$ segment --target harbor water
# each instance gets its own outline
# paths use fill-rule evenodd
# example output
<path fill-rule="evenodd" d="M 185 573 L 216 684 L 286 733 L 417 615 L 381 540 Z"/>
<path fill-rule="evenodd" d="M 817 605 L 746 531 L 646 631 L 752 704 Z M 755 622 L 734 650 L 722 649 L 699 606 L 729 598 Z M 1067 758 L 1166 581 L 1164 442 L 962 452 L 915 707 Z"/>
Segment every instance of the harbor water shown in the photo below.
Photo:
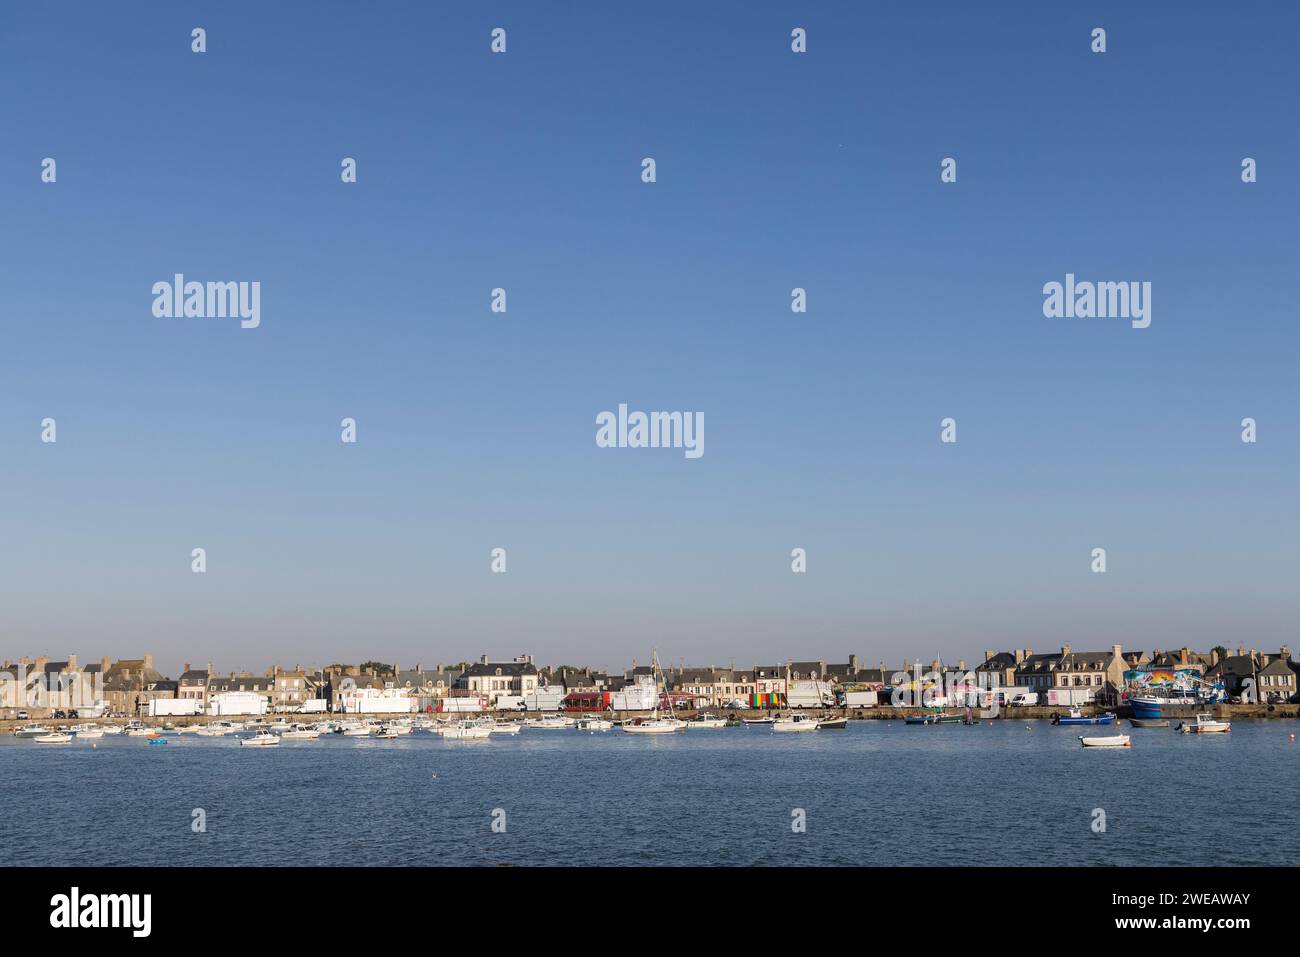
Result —
<path fill-rule="evenodd" d="M 5 796 L 0 828 L 0 865 L 737 865 L 1289 865 L 1300 852 L 1294 819 L 1300 784 L 1300 750 L 1293 721 L 1236 721 L 1229 735 L 1181 735 L 1170 729 L 1114 729 L 1133 736 L 1131 749 L 1083 749 L 1077 737 L 1083 729 L 1007 719 L 975 725 L 907 726 L 898 721 L 851 721 L 847 730 L 791 734 L 741 727 L 647 736 L 534 729 L 484 740 L 450 741 L 422 731 L 390 741 L 329 735 L 268 748 L 241 747 L 236 739 L 168 734 L 166 746 L 123 735 L 59 745 L 6 736 L 0 740 L 0 778 Z"/>

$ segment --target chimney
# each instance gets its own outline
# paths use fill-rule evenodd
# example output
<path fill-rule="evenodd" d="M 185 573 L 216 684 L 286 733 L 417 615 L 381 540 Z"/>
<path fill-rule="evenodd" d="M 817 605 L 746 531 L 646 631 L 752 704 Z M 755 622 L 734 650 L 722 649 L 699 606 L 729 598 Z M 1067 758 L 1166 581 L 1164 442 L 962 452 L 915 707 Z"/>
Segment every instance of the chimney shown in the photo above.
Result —
<path fill-rule="evenodd" d="M 1024 655 L 1026 659 L 1034 655 L 1034 651 L 1031 647 L 1024 650 Z"/>
<path fill-rule="evenodd" d="M 1062 645 L 1061 650 L 1061 654 L 1063 657 L 1071 654 L 1071 645 L 1067 643 Z"/>
<path fill-rule="evenodd" d="M 1217 649 L 1211 649 L 1209 655 L 1211 668 L 1218 665 L 1219 661 L 1219 655 Z"/>
<path fill-rule="evenodd" d="M 207 664 L 207 670 L 210 676 L 214 674 L 213 664 L 210 660 Z"/>
<path fill-rule="evenodd" d="M 106 673 L 110 670 L 111 664 L 111 660 L 109 656 L 105 656 L 101 658 L 101 674 Z"/>
<path fill-rule="evenodd" d="M 1282 660 L 1287 661 L 1291 660 L 1291 651 L 1288 645 L 1282 645 L 1280 649 L 1279 656 Z"/>
<path fill-rule="evenodd" d="M 67 671 L 74 671 L 78 670 L 78 659 L 76 654 L 69 654 L 67 660 Z"/>
<path fill-rule="evenodd" d="M 957 670 L 960 672 L 966 672 L 966 661 L 963 659 L 959 659 L 957 666 Z"/>
<path fill-rule="evenodd" d="M 984 654 L 985 656 L 984 660 L 987 661 L 991 660 L 996 656 L 996 651 L 992 650 L 985 650 Z"/>
<path fill-rule="evenodd" d="M 1014 657 L 1016 665 L 1023 663 L 1026 657 L 1025 649 L 1016 649 L 1014 652 Z"/>
<path fill-rule="evenodd" d="M 1122 647 L 1119 643 L 1111 645 L 1112 656 L 1116 659 L 1122 659 Z"/>
<path fill-rule="evenodd" d="M 153 670 L 153 659 L 151 654 L 145 654 L 143 657 L 143 671 L 146 672 Z"/>
<path fill-rule="evenodd" d="M 183 662 L 182 674 L 191 671 L 191 666 L 190 662 Z"/>
<path fill-rule="evenodd" d="M 854 654 L 850 654 L 848 661 L 848 669 L 850 674 L 856 674 L 859 669 L 858 664 L 858 657 Z"/>
<path fill-rule="evenodd" d="M 1239 645 L 1236 652 L 1236 657 L 1243 657 L 1245 653 L 1244 646 Z"/>
<path fill-rule="evenodd" d="M 1188 663 L 1189 649 L 1185 646 L 1180 649 L 1180 664 L 1185 667 Z"/>

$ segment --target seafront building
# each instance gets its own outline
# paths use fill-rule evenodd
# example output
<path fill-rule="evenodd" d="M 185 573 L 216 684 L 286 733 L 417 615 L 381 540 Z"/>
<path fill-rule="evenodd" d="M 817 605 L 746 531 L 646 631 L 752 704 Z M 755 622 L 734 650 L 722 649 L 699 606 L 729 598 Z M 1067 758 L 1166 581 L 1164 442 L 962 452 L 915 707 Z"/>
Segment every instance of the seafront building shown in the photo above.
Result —
<path fill-rule="evenodd" d="M 376 662 L 315 668 L 272 666 L 260 674 L 244 671 L 218 674 L 211 663 L 196 669 L 187 662 L 174 680 L 156 671 L 151 655 L 81 664 L 74 653 L 61 660 L 21 658 L 0 668 L 0 717 L 13 718 L 23 711 L 35 720 L 94 705 L 112 714 L 220 715 L 277 712 L 395 713 L 501 710 L 645 710 L 654 706 L 702 709 L 745 708 L 763 709 L 832 706 L 848 700 L 951 705 L 965 698 L 967 688 L 997 689 L 1003 704 L 1018 694 L 1043 706 L 1118 705 L 1134 685 L 1161 676 L 1193 676 L 1196 681 L 1222 687 L 1228 695 L 1266 704 L 1296 699 L 1300 667 L 1285 644 L 1276 654 L 1238 648 L 1234 655 L 1221 646 L 1204 653 L 1188 649 L 1125 652 L 1118 643 L 1105 650 L 1077 651 L 1066 643 L 1057 651 L 1038 653 L 1032 649 L 988 650 L 972 670 L 963 659 L 950 666 L 939 660 L 902 662 L 898 669 L 864 666 L 855 654 L 845 661 L 797 660 L 748 667 L 676 665 L 660 672 L 635 662 L 622 673 L 606 673 L 583 666 L 539 667 L 530 654 L 499 661 L 484 655 L 474 662 L 405 669 Z"/>

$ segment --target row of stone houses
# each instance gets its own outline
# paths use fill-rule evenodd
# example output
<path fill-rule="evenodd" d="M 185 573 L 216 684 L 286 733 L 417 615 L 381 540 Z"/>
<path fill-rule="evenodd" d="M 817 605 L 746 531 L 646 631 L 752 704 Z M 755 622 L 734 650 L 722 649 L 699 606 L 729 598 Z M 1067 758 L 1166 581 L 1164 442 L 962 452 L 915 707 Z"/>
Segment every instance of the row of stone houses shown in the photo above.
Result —
<path fill-rule="evenodd" d="M 357 690 L 417 697 L 421 711 L 435 706 L 439 698 L 466 696 L 482 698 L 490 705 L 503 696 L 526 696 L 545 688 L 562 689 L 563 693 L 617 691 L 653 673 L 650 667 L 636 665 L 621 674 L 574 667 L 538 668 L 532 656 L 521 655 L 506 661 L 492 661 L 485 654 L 477 662 L 412 668 L 336 665 L 321 669 L 273 667 L 258 676 L 247 671 L 217 674 L 210 663 L 198 670 L 186 662 L 178 680 L 167 679 L 154 668 L 152 656 L 79 664 L 75 654 L 62 661 L 23 658 L 0 667 L 0 715 L 11 716 L 20 708 L 38 716 L 102 700 L 112 713 L 141 714 L 153 698 L 194 699 L 205 712 L 214 696 L 229 692 L 251 692 L 264 696 L 269 711 L 294 711 L 313 701 L 325 701 L 331 710 L 342 710 L 344 697 Z M 1087 688 L 1102 700 L 1114 701 L 1124 687 L 1124 672 L 1141 669 L 1191 669 L 1211 682 L 1222 680 L 1230 695 L 1253 689 L 1257 701 L 1286 700 L 1296 695 L 1300 668 L 1285 645 L 1275 654 L 1239 648 L 1234 655 L 1219 647 L 1204 654 L 1183 647 L 1177 651 L 1125 652 L 1118 643 L 1103 651 L 1076 651 L 1067 643 L 1058 651 L 1037 654 L 1033 649 L 988 652 L 973 670 L 979 683 L 1041 691 Z M 967 673 L 966 662 L 903 662 L 900 668 L 865 667 L 854 654 L 846 662 L 796 661 L 747 668 L 678 666 L 663 673 L 668 692 L 717 707 L 766 695 L 783 696 L 798 682 L 819 682 L 842 688 L 882 689 L 896 683 L 899 673 Z"/>

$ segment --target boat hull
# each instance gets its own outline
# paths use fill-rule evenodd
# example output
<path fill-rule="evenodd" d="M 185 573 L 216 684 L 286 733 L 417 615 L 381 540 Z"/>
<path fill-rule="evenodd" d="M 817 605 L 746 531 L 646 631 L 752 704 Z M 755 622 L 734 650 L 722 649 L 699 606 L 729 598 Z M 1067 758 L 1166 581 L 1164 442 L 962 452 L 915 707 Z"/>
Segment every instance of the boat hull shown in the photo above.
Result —
<path fill-rule="evenodd" d="M 1131 738 L 1127 735 L 1115 735 L 1111 736 L 1087 737 L 1081 735 L 1079 739 L 1083 747 L 1119 747 L 1126 748 L 1131 747 Z"/>

